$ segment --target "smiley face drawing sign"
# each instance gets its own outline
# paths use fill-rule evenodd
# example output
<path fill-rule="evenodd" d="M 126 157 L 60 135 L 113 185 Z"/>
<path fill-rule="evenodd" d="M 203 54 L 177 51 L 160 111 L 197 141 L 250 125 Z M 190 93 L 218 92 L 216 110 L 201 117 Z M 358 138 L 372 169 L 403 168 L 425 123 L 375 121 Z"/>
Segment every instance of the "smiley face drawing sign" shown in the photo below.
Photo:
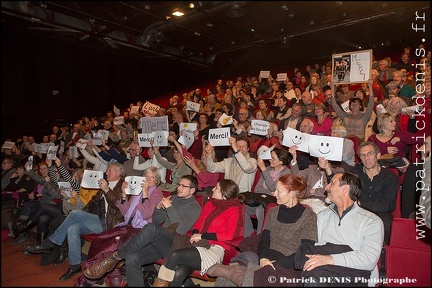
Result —
<path fill-rule="evenodd" d="M 324 136 L 314 135 L 310 135 L 309 142 L 309 151 L 311 156 L 318 157 L 323 157 L 328 160 L 337 161 L 342 161 L 343 142 L 343 138 L 338 137 Z"/>
<path fill-rule="evenodd" d="M 299 151 L 302 151 L 308 153 L 309 151 L 309 139 L 310 135 L 308 134 L 303 133 L 295 129 L 290 128 L 288 127 L 287 129 L 283 131 L 283 141 L 282 145 L 289 147 L 296 145 L 297 146 Z"/>
<path fill-rule="evenodd" d="M 141 186 L 142 182 L 146 180 L 146 178 L 145 177 L 135 176 L 128 176 L 124 178 L 126 179 L 125 180 L 128 184 L 127 188 L 125 189 L 125 193 L 129 195 L 138 195 L 142 192 L 142 188 Z"/>
<path fill-rule="evenodd" d="M 164 147 L 168 146 L 168 138 L 169 132 L 167 131 L 154 131 L 153 134 L 153 145 L 156 146 L 160 147 Z"/>
<path fill-rule="evenodd" d="M 98 181 L 103 178 L 103 172 L 101 171 L 85 170 L 83 176 L 81 184 L 81 187 L 91 189 L 99 189 Z"/>

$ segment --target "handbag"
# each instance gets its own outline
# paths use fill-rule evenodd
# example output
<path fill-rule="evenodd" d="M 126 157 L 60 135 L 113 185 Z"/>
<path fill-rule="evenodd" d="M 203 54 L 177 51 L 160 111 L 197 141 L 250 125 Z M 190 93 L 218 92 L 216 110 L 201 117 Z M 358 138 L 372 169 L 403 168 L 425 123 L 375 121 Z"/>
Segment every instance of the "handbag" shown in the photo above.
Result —
<path fill-rule="evenodd" d="M 263 193 L 245 192 L 239 194 L 239 201 L 242 202 L 247 205 L 252 207 L 256 207 L 262 205 L 266 210 L 267 205 L 271 203 L 277 204 L 276 198 L 274 196 Z"/>

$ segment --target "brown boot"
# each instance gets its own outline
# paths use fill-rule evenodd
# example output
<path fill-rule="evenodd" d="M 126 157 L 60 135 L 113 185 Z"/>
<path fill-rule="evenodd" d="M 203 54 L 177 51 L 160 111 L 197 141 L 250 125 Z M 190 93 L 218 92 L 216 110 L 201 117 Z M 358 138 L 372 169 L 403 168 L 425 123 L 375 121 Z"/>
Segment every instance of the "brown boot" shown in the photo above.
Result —
<path fill-rule="evenodd" d="M 157 277 L 154 282 L 153 287 L 168 287 L 171 282 L 161 279 Z"/>
<path fill-rule="evenodd" d="M 86 268 L 84 272 L 84 275 L 89 279 L 98 279 L 100 278 L 107 273 L 113 270 L 121 259 L 120 259 L 115 256 L 117 252 L 114 252 L 108 256 L 96 262 L 92 265 Z"/>
<path fill-rule="evenodd" d="M 237 263 L 233 263 L 230 265 L 216 264 L 212 266 L 207 270 L 206 274 L 213 277 L 223 277 L 228 279 L 232 281 L 236 286 L 240 287 L 243 281 L 243 279 L 245 272 L 245 267 L 240 265 Z"/>
<path fill-rule="evenodd" d="M 154 287 L 168 287 L 174 278 L 175 274 L 175 271 L 167 268 L 166 267 L 165 265 L 161 265 L 160 270 L 159 268 L 158 276 L 155 280 L 153 286 Z M 163 280 L 166 279 L 168 280 Z"/>

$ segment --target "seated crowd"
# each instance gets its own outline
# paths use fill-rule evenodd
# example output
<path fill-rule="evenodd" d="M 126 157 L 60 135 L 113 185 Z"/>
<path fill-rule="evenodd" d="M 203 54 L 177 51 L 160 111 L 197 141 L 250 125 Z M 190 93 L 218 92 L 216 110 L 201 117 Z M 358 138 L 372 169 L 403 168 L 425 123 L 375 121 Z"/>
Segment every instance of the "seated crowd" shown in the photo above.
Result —
<path fill-rule="evenodd" d="M 418 176 L 417 172 L 430 164 L 430 59 L 424 58 L 416 71 L 384 59 L 372 65 L 371 79 L 361 84 L 340 84 L 339 72 L 332 73 L 331 64 L 307 66 L 304 73 L 295 68 L 293 77 L 280 82 L 270 76 L 266 79 L 257 76 L 225 81 L 219 79 L 216 85 L 207 89 L 206 96 L 199 87 L 182 97 L 174 96 L 151 116 L 142 111 L 144 102 L 132 103 L 119 114 L 109 111 L 102 117 L 83 117 L 70 128 L 54 125 L 51 132 L 38 142 L 33 135 L 22 135 L 11 149 L 2 147 L 2 202 L 11 201 L 14 207 L 8 226 L 12 245 L 25 244 L 25 254 L 42 254 L 41 265 L 59 264 L 68 259 L 70 268 L 58 280 L 65 281 L 78 274 L 75 286 L 122 286 L 145 287 L 143 272 L 152 270 L 148 265 L 159 261 L 161 265 L 152 285 L 156 287 L 194 286 L 190 276 L 195 271 L 217 277 L 216 286 L 269 286 L 267 279 L 275 269 L 278 275 L 299 279 L 327 277 L 362 277 L 366 279 L 378 279 L 377 265 L 383 245 L 389 243 L 392 221 L 398 208 L 406 219 L 415 212 L 416 204 L 424 198 L 415 188 L 404 183 Z M 341 161 L 331 161 L 323 157 L 314 157 L 296 145 L 289 145 L 284 139 L 288 128 L 304 134 L 343 138 Z M 141 132 L 140 118 L 168 116 L 169 128 L 168 145 L 159 147 L 151 139 L 149 147 L 141 147 L 138 136 Z M 208 139 L 210 129 L 228 127 L 230 131 L 229 146 L 213 146 Z M 98 189 L 81 187 L 84 170 L 101 171 L 105 177 L 98 179 Z M 81 262 L 82 235 L 96 234 L 90 246 L 83 270 Z M 61 147 L 53 159 L 34 149 L 37 142 Z M 193 135 L 193 143 L 187 148 L 181 123 L 195 123 L 197 128 Z M 132 183 L 125 180 L 126 176 L 144 176 L 139 194 L 129 194 Z M 254 134 L 252 119 L 270 122 L 266 135 Z M 100 144 L 92 139 L 99 130 L 107 132 Z M 34 227 L 38 230 L 36 243 L 27 243 Z M 199 111 L 188 110 L 188 101 L 200 104 Z M 220 118 L 231 115 L 232 124 L 224 125 Z M 414 79 L 424 79 L 422 89 L 418 90 Z M 71 191 L 65 194 L 63 182 L 70 182 Z M 270 158 L 263 159 L 263 152 L 271 148 Z M 423 216 L 430 230 L 430 213 Z M 403 192 L 402 204 L 397 202 L 402 186 Z M 117 116 L 123 116 L 124 123 L 114 122 Z M 70 147 L 77 147 L 78 155 L 73 155 Z M 239 246 L 233 244 L 236 239 L 243 239 Z M 203 203 L 197 202 L 198 196 L 204 197 Z M 423 179 L 430 184 L 430 174 Z M 389 66 L 396 67 L 391 74 Z"/>

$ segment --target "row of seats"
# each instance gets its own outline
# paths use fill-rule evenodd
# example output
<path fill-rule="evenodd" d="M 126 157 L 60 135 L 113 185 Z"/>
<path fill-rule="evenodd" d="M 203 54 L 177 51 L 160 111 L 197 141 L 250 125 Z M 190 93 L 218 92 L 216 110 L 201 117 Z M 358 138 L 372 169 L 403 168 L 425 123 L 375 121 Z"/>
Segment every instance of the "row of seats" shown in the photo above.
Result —
<path fill-rule="evenodd" d="M 383 285 L 389 287 L 396 287 L 400 286 L 409 287 L 431 287 L 431 239 L 430 230 L 423 224 L 417 220 L 413 219 L 398 218 L 394 218 L 392 224 L 390 235 L 390 244 L 384 247 L 385 257 L 380 260 L 385 262 L 381 267 L 381 274 L 383 279 L 396 280 L 404 280 L 406 283 L 396 283 L 384 282 Z"/>

